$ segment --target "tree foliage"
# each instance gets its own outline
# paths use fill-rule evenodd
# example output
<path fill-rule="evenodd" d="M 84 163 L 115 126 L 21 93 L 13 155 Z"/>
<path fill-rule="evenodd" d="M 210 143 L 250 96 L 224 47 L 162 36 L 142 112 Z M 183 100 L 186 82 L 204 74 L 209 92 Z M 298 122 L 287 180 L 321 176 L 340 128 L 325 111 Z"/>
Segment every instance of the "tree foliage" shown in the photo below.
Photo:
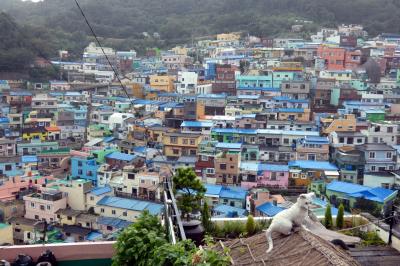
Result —
<path fill-rule="evenodd" d="M 381 208 L 374 202 L 364 198 L 358 198 L 354 204 L 354 208 L 362 211 L 367 212 L 375 216 L 375 217 L 379 217 L 381 214 Z"/>
<path fill-rule="evenodd" d="M 181 212 L 181 217 L 186 217 L 189 221 L 191 212 L 200 210 L 200 202 L 203 198 L 206 191 L 205 187 L 202 183 L 197 177 L 194 171 L 190 168 L 179 168 L 177 172 L 173 178 L 174 190 L 176 192 L 179 194 L 177 201 L 178 201 L 178 206 Z"/>
<path fill-rule="evenodd" d="M 328 229 L 332 228 L 333 224 L 331 209 L 331 208 L 330 204 L 328 204 L 325 211 L 325 220 L 324 218 L 325 227 Z"/>
<path fill-rule="evenodd" d="M 129 0 L 79 0 L 80 4 L 98 36 L 107 44 L 114 44 L 117 49 L 135 49 L 143 52 L 146 47 L 159 46 L 168 46 L 189 41 L 192 36 L 200 36 L 231 31 L 246 31 L 252 34 L 271 37 L 290 34 L 292 24 L 298 24 L 297 20 L 308 20 L 314 23 L 306 24 L 301 34 L 305 36 L 314 31 L 317 26 L 333 26 L 343 23 L 356 23 L 363 24 L 372 37 L 382 32 L 400 32 L 400 2 L 391 0 L 336 0 L 333 5 L 331 0 L 217 0 Z M 59 42 L 57 49 L 76 49 L 80 43 L 91 36 L 90 32 L 74 2 L 70 0 L 47 0 L 43 2 L 35 3 L 29 1 L 1 0 L 0 9 L 10 13 L 25 24 L 36 25 L 48 31 L 69 35 L 69 42 Z M 154 38 L 154 33 L 158 33 L 161 38 Z M 143 32 L 149 33 L 144 36 Z"/>
<path fill-rule="evenodd" d="M 206 232 L 210 232 L 212 226 L 211 217 L 211 213 L 209 208 L 207 202 L 204 202 L 201 213 L 202 220 L 202 224 Z"/>
<path fill-rule="evenodd" d="M 342 229 L 344 225 L 344 205 L 342 204 L 340 204 L 338 209 L 338 213 L 336 219 L 336 226 L 338 229 Z"/>
<path fill-rule="evenodd" d="M 123 231 L 118 238 L 115 246 L 116 252 L 113 258 L 113 266 L 125 266 L 136 265 L 140 266 L 155 265 L 171 266 L 206 265 L 224 266 L 230 264 L 230 259 L 225 251 L 223 255 L 210 249 L 198 249 L 191 240 L 177 242 L 176 244 L 172 244 L 167 241 L 166 235 L 164 229 L 159 222 L 158 217 L 151 215 L 147 212 L 144 212 L 135 223 L 130 226 Z"/>
<path fill-rule="evenodd" d="M 250 236 L 254 234 L 256 229 L 256 227 L 254 219 L 252 215 L 250 215 L 247 217 L 246 226 L 246 230 L 248 235 Z"/>

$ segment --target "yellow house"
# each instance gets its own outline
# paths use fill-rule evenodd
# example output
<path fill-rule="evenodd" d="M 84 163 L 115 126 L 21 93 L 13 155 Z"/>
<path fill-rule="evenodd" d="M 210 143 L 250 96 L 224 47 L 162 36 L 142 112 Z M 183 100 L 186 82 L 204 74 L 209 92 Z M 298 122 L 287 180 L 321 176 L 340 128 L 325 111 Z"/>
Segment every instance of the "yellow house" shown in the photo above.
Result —
<path fill-rule="evenodd" d="M 309 109 L 295 108 L 282 108 L 278 109 L 278 120 L 289 121 L 287 120 L 294 121 L 298 121 L 305 122 L 310 121 L 310 111 Z"/>
<path fill-rule="evenodd" d="M 67 209 L 60 210 L 55 214 L 57 214 L 58 222 L 62 225 L 73 225 L 77 224 L 77 218 L 81 213 L 81 211 L 77 211 L 69 208 Z"/>
<path fill-rule="evenodd" d="M 322 133 L 326 135 L 328 135 L 332 132 L 355 132 L 356 130 L 356 119 L 354 114 L 347 114 L 343 116 L 345 117 L 335 118 L 322 118 L 320 119 L 322 128 Z"/>
<path fill-rule="evenodd" d="M 92 185 L 91 181 L 89 181 L 82 179 L 76 179 L 78 180 L 74 180 L 60 183 L 58 186 L 59 190 L 68 194 L 67 201 L 68 206 L 70 206 L 73 210 L 82 211 L 86 210 L 86 194 L 92 189 Z"/>
<path fill-rule="evenodd" d="M 43 127 L 39 127 L 35 128 L 24 128 L 22 132 L 22 136 L 23 140 L 29 141 L 33 139 L 41 139 L 39 140 L 44 141 L 47 139 L 48 135 L 48 131 Z"/>
<path fill-rule="evenodd" d="M 10 244 L 14 244 L 13 237 L 13 230 L 12 226 L 4 223 L 0 223 L 0 245 Z"/>
<path fill-rule="evenodd" d="M 165 75 L 151 75 L 150 78 L 150 87 L 152 88 L 160 91 L 171 92 L 175 91 L 174 83 L 175 79 L 173 76 Z"/>
<path fill-rule="evenodd" d="M 217 34 L 217 40 L 220 41 L 235 41 L 240 40 L 240 33 L 223 33 L 221 34 Z"/>
<path fill-rule="evenodd" d="M 188 53 L 188 48 L 186 48 L 181 46 L 177 46 L 171 49 L 174 53 L 174 54 L 179 55 L 187 55 Z"/>
<path fill-rule="evenodd" d="M 197 148 L 201 141 L 203 137 L 199 134 L 192 134 L 194 133 L 187 134 L 177 132 L 173 133 L 166 133 L 163 135 L 164 153 L 165 156 L 177 157 L 186 156 L 197 156 Z"/>

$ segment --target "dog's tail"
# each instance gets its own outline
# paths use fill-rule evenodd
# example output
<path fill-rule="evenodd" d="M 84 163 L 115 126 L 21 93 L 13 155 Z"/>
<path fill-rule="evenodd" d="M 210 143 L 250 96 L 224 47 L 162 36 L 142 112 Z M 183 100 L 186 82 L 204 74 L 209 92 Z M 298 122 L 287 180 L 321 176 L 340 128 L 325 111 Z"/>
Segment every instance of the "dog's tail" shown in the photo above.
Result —
<path fill-rule="evenodd" d="M 270 228 L 266 230 L 265 230 L 268 243 L 269 249 L 268 247 L 267 253 L 271 252 L 273 248 L 272 232 L 270 229 Z"/>

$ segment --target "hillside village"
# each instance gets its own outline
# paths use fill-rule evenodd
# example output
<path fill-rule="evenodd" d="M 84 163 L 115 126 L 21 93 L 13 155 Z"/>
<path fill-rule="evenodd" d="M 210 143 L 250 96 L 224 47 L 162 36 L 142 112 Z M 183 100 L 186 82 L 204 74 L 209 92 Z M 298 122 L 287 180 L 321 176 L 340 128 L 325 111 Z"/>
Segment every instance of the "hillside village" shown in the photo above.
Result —
<path fill-rule="evenodd" d="M 378 218 L 390 216 L 400 185 L 400 35 L 383 33 L 371 39 L 361 25 L 342 25 L 337 28 L 322 28 L 307 40 L 299 38 L 263 38 L 237 33 L 223 33 L 207 39 L 203 38 L 167 51 L 149 47 L 143 57 L 133 51 L 119 51 L 90 42 L 78 61 L 71 61 L 68 51 L 60 51 L 59 57 L 51 61 L 38 57 L 35 64 L 40 67 L 55 67 L 59 72 L 60 80 L 30 80 L 10 79 L 0 80 L 0 244 L 27 244 L 114 240 L 121 231 L 134 222 L 143 211 L 163 217 L 165 182 L 180 168 L 191 168 L 206 187 L 205 198 L 212 211 L 213 218 L 234 217 L 271 217 L 291 206 L 293 199 L 301 193 L 314 191 L 317 196 L 311 210 L 318 216 L 323 216 L 328 203 L 332 206 L 332 214 L 336 216 L 340 203 L 344 205 L 346 213 L 366 212 Z M 292 27 L 293 33 L 300 32 L 303 26 L 299 24 Z M 46 230 L 39 221 L 46 221 Z"/>

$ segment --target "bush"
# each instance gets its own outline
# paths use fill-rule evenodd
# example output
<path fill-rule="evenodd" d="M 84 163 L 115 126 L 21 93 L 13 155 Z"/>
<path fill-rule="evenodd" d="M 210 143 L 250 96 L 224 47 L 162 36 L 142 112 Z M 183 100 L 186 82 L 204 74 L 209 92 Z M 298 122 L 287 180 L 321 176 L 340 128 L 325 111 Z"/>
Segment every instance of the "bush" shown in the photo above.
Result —
<path fill-rule="evenodd" d="M 256 227 L 255 222 L 253 216 L 251 215 L 249 215 L 247 219 L 246 226 L 247 235 L 251 236 L 252 235 L 254 234 L 256 230 L 255 231 Z"/>
<path fill-rule="evenodd" d="M 202 224 L 206 232 L 208 233 L 212 230 L 211 219 L 211 214 L 209 209 L 208 206 L 207 202 L 204 202 L 203 207 L 201 213 Z"/>
<path fill-rule="evenodd" d="M 144 212 L 138 219 L 136 222 L 124 230 L 118 237 L 115 247 L 116 253 L 113 258 L 113 266 L 135 265 L 142 266 L 151 265 L 151 261 L 155 256 L 154 252 L 156 248 L 167 243 L 166 235 L 163 228 L 159 222 L 158 217 L 150 215 L 148 212 Z"/>
<path fill-rule="evenodd" d="M 325 212 L 325 218 L 324 220 L 325 226 L 327 229 L 331 229 L 333 225 L 332 217 L 331 208 L 330 204 L 328 204 Z"/>
<path fill-rule="evenodd" d="M 342 229 L 344 225 L 344 208 L 343 204 L 340 204 L 338 211 L 337 217 L 336 220 L 336 226 L 338 229 Z"/>

